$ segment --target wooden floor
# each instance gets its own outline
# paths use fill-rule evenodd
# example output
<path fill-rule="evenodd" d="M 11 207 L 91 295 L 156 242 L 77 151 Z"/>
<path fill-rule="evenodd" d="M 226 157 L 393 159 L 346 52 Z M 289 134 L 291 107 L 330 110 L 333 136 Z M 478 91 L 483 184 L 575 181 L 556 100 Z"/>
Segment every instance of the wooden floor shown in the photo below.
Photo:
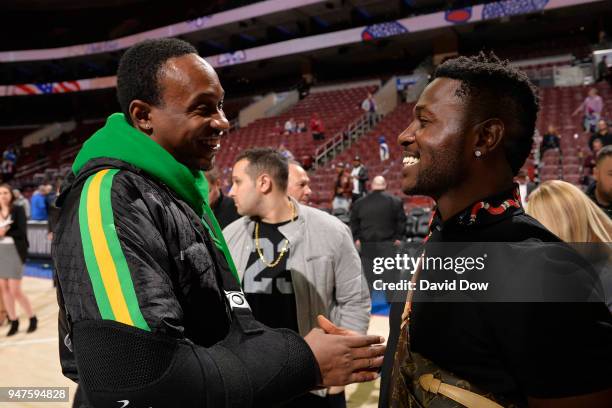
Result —
<path fill-rule="evenodd" d="M 22 284 L 24 291 L 29 298 L 39 320 L 39 328 L 35 333 L 25 334 L 28 322 L 22 311 L 18 308 L 20 315 L 20 332 L 16 335 L 8 338 L 4 336 L 8 329 L 7 325 L 0 327 L 0 386 L 29 387 L 70 387 L 71 400 L 76 388 L 75 384 L 62 375 L 59 363 L 57 325 L 58 308 L 56 300 L 56 295 L 51 280 L 47 279 L 24 277 Z M 0 402 L 0 407 L 4 408 L 23 407 L 70 407 L 71 403 L 41 402 Z"/>
<path fill-rule="evenodd" d="M 58 354 L 57 321 L 58 308 L 55 291 L 50 280 L 27 277 L 23 278 L 23 288 L 32 303 L 39 320 L 39 329 L 31 334 L 26 334 L 27 320 L 22 314 L 20 333 L 10 338 L 5 337 L 5 333 L 8 329 L 7 325 L 0 327 L 0 386 L 29 387 L 70 387 L 70 402 L 76 389 L 75 384 L 61 375 Z M 379 388 L 379 381 L 347 387 L 348 404 L 349 408 L 372 408 L 377 407 Z M 33 407 L 70 407 L 72 403 L 42 402 L 0 402 L 0 408 Z M 387 337 L 388 333 L 388 321 L 386 317 L 374 316 L 371 321 L 369 332 Z"/>

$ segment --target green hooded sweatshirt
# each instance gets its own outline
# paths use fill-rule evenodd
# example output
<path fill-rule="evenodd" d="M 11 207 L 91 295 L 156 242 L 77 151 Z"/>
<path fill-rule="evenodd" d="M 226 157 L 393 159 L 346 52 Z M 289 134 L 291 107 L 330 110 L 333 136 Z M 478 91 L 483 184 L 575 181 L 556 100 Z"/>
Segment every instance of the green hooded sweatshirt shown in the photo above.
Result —
<path fill-rule="evenodd" d="M 208 202 L 208 183 L 202 171 L 191 170 L 176 160 L 172 155 L 146 135 L 133 127 L 126 121 L 123 113 L 114 113 L 108 117 L 106 124 L 89 138 L 84 144 L 73 163 L 72 170 L 76 176 L 89 160 L 97 158 L 108 158 L 117 159 L 128 163 L 144 171 L 170 188 L 197 213 L 218 249 L 222 251 L 235 278 L 239 281 L 237 271 L 220 227 Z M 205 214 L 212 225 L 205 219 Z"/>

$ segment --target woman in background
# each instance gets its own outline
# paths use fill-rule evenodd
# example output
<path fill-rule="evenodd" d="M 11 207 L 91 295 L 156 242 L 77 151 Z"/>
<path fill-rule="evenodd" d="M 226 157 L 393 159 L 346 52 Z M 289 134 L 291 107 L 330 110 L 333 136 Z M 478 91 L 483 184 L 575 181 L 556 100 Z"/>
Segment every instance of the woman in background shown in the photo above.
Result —
<path fill-rule="evenodd" d="M 583 243 L 608 244 L 586 248 L 589 252 L 589 260 L 594 261 L 598 272 L 602 272 L 602 281 L 607 306 L 612 312 L 612 271 L 610 267 L 612 256 L 610 249 L 610 243 L 612 243 L 612 220 L 588 197 L 577 187 L 567 182 L 559 180 L 551 180 L 543 183 L 529 195 L 527 213 L 536 219 L 565 242 L 570 243 Z M 592 249 L 596 252 L 594 256 Z"/>
<path fill-rule="evenodd" d="M 0 289 L 3 301 L 8 314 L 10 329 L 6 336 L 11 336 L 17 333 L 19 326 L 19 322 L 14 303 L 19 303 L 29 317 L 28 333 L 35 331 L 37 327 L 37 319 L 33 312 L 30 302 L 21 289 L 21 280 L 28 246 L 27 237 L 27 224 L 25 212 L 22 206 L 13 205 L 14 197 L 10 185 L 1 183 L 0 188 Z"/>

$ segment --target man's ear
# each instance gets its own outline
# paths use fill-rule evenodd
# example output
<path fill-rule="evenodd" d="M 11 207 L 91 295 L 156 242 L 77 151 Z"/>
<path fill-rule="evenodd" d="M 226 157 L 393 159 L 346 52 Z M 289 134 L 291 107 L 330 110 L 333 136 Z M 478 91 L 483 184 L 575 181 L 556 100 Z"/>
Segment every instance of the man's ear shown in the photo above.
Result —
<path fill-rule="evenodd" d="M 598 181 L 599 170 L 597 166 L 595 166 L 593 170 L 593 177 L 596 182 Z"/>
<path fill-rule="evenodd" d="M 257 178 L 256 185 L 257 189 L 262 193 L 266 194 L 270 192 L 272 189 L 272 180 L 271 178 L 268 174 L 264 173 Z"/>
<path fill-rule="evenodd" d="M 474 147 L 475 151 L 479 151 L 483 157 L 489 154 L 499 146 L 503 141 L 505 130 L 504 122 L 497 118 L 492 118 L 478 124 L 474 128 L 476 136 L 476 143 Z"/>
<path fill-rule="evenodd" d="M 153 133 L 153 127 L 151 117 L 151 105 L 141 100 L 136 99 L 130 103 L 129 110 L 130 118 L 134 127 L 144 133 L 149 135 Z"/>

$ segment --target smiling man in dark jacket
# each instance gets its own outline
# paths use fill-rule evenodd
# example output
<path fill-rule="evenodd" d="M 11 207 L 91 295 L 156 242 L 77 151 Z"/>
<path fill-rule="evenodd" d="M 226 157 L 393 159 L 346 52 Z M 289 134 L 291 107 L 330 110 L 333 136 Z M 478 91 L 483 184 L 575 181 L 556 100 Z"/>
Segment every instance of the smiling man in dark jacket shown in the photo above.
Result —
<path fill-rule="evenodd" d="M 424 249 L 424 258 L 459 260 L 467 253 L 484 255 L 487 264 L 474 274 L 458 267 L 420 267 L 412 276 L 416 289 L 409 294 L 404 305 L 396 303 L 391 312 L 390 359 L 384 371 L 381 389 L 381 408 L 478 406 L 483 407 L 609 407 L 612 400 L 612 316 L 603 301 L 603 290 L 586 261 L 535 220 L 524 213 L 518 189 L 513 180 L 531 151 L 538 108 L 537 92 L 525 74 L 494 56 L 482 54 L 472 57 L 460 57 L 446 61 L 437 68 L 433 79 L 416 102 L 413 120 L 397 139 L 403 151 L 402 186 L 403 193 L 428 195 L 437 202 Z M 491 283 L 490 291 L 467 293 L 442 285 L 459 277 Z M 440 290 L 426 290 L 430 282 L 438 283 Z"/>
<path fill-rule="evenodd" d="M 63 373 L 79 383 L 75 407 L 113 407 L 119 404 L 141 407 L 269 407 L 319 386 L 339 385 L 376 378 L 372 370 L 381 365 L 383 346 L 374 345 L 382 340 L 377 336 L 344 336 L 327 334 L 316 328 L 303 339 L 288 329 L 271 329 L 254 320 L 239 284 L 235 267 L 218 224 L 208 203 L 208 185 L 201 170 L 211 169 L 223 133 L 229 126 L 222 109 L 224 93 L 214 69 L 187 43 L 174 39 L 144 41 L 128 50 L 121 59 L 118 71 L 118 96 L 123 112 L 111 115 L 104 126 L 86 142 L 74 161 L 72 174 L 64 186 L 57 203 L 61 211 L 53 242 L 53 256 L 57 275 L 60 312 L 60 354 Z"/>

